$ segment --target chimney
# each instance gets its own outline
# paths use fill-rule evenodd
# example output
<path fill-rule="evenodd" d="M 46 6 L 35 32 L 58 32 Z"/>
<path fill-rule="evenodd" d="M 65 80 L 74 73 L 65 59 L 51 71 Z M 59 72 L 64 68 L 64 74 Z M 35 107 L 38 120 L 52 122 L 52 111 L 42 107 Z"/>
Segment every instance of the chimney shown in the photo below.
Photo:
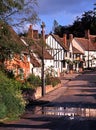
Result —
<path fill-rule="evenodd" d="M 32 25 L 30 25 L 28 31 L 28 38 L 33 38 L 33 32 Z"/>
<path fill-rule="evenodd" d="M 66 46 L 67 43 L 67 34 L 63 34 L 63 41 Z"/>
<path fill-rule="evenodd" d="M 85 39 L 89 39 L 90 34 L 90 30 L 88 29 L 89 30 L 85 30 Z"/>
<path fill-rule="evenodd" d="M 69 39 L 71 43 L 73 39 L 73 34 L 69 34 Z"/>
<path fill-rule="evenodd" d="M 45 23 L 43 21 L 41 26 L 42 30 L 41 32 L 43 40 L 45 40 L 45 33 L 44 29 L 45 27 Z"/>
<path fill-rule="evenodd" d="M 34 39 L 38 39 L 39 38 L 38 31 L 39 30 L 33 30 L 33 37 Z"/>

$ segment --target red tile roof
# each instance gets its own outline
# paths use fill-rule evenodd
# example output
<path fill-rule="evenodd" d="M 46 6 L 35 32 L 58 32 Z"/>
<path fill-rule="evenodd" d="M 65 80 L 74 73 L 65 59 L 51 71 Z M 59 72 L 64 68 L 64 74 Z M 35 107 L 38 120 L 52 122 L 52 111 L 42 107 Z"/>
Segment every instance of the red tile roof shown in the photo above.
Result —
<path fill-rule="evenodd" d="M 30 58 L 32 58 L 30 60 L 34 67 L 40 67 L 41 65 L 36 59 L 33 55 L 32 53 Z"/>
<path fill-rule="evenodd" d="M 74 38 L 79 44 L 80 45 L 87 51 L 89 50 L 90 51 L 96 51 L 96 49 L 91 41 L 91 40 L 83 38 Z"/>
<path fill-rule="evenodd" d="M 60 45 L 62 47 L 66 50 L 68 50 L 68 47 L 66 43 L 65 45 L 62 37 L 61 39 L 58 35 L 52 34 L 51 35 Z"/>
<path fill-rule="evenodd" d="M 74 47 L 73 48 L 73 53 L 76 54 L 83 54 L 81 51 Z"/>
<path fill-rule="evenodd" d="M 90 35 L 90 39 L 92 43 L 96 50 L 96 35 Z"/>
<path fill-rule="evenodd" d="M 39 58 L 42 58 L 42 47 L 40 39 L 36 39 L 32 40 L 32 39 L 24 38 L 24 39 L 27 43 L 28 45 L 30 42 L 31 46 L 30 44 L 30 49 L 34 51 L 33 52 L 37 54 Z M 49 60 L 53 59 L 53 58 L 45 48 L 44 46 L 43 48 L 44 52 L 43 50 L 44 54 L 43 57 L 44 55 L 44 59 L 51 59 Z M 32 41 L 32 44 L 31 42 Z"/>
<path fill-rule="evenodd" d="M 42 45 L 40 39 L 36 40 L 34 40 L 35 44 L 30 47 L 34 50 L 34 52 L 38 54 L 39 58 L 42 58 Z M 43 54 L 45 60 L 46 59 L 51 59 L 49 60 L 53 59 L 52 55 L 50 55 L 50 54 L 45 48 L 45 46 L 43 46 L 43 50 L 44 56 Z M 45 45 L 47 44 L 45 43 L 44 43 Z"/>
<path fill-rule="evenodd" d="M 66 40 L 66 45 L 64 42 L 64 38 L 61 38 L 57 35 L 52 34 L 50 35 L 54 37 L 57 42 L 58 40 L 58 42 L 64 49 L 68 51 L 69 49 L 70 42 L 69 41 L 71 40 L 67 39 Z M 82 52 L 74 47 L 73 48 L 73 53 L 76 54 L 84 54 Z"/>

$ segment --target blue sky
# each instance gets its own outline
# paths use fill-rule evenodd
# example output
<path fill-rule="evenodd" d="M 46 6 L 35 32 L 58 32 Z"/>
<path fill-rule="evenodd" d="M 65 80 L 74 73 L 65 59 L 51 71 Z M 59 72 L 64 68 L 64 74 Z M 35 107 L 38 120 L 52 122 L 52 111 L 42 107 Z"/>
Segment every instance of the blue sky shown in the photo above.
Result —
<path fill-rule="evenodd" d="M 76 16 L 80 16 L 79 17 L 86 11 L 93 10 L 94 6 L 94 3 L 96 3 L 96 0 L 38 0 L 38 6 L 37 11 L 39 16 L 42 22 L 43 21 L 44 21 L 46 25 L 45 31 L 46 33 L 50 33 L 51 30 L 52 32 L 53 21 L 55 20 L 61 25 L 65 25 L 63 26 L 67 25 L 72 24 L 76 18 Z M 41 29 L 39 27 L 41 23 L 39 23 L 37 27 L 39 28 L 37 29 Z"/>

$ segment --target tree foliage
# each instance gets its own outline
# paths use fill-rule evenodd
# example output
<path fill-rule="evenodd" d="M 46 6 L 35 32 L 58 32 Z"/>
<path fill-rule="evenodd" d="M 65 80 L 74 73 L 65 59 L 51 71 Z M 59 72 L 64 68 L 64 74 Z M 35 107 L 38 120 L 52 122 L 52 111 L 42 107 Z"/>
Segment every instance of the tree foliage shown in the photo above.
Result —
<path fill-rule="evenodd" d="M 85 33 L 85 30 L 90 29 L 91 34 L 96 34 L 96 4 L 93 5 L 95 6 L 93 10 L 86 12 L 83 13 L 81 17 L 77 16 L 75 21 L 74 21 L 72 25 L 65 26 L 59 25 L 54 29 L 54 33 L 60 35 L 58 36 L 62 37 L 64 33 L 69 34 L 71 33 L 75 36 L 79 37 L 83 37 Z"/>
<path fill-rule="evenodd" d="M 25 47 L 19 37 L 16 33 L 11 27 L 12 26 L 10 26 L 4 22 L 0 20 L 0 61 L 4 61 L 6 59 L 10 58 L 10 54 L 15 53 L 20 53 L 23 49 L 24 51 Z"/>
<path fill-rule="evenodd" d="M 7 21 L 10 25 L 14 25 L 14 26 L 18 25 L 19 26 L 27 22 L 36 23 L 39 19 L 35 9 L 36 9 L 37 5 L 37 0 L 0 0 L 0 19 L 4 21 Z"/>
<path fill-rule="evenodd" d="M 10 56 L 10 54 L 14 52 L 15 53 L 19 53 L 24 49 L 24 45 L 22 45 L 22 44 L 19 37 L 17 36 L 15 35 L 17 35 L 13 30 L 11 27 L 11 26 L 20 27 L 21 26 L 28 22 L 31 22 L 32 24 L 37 22 L 38 20 L 38 16 L 35 10 L 35 9 L 37 5 L 37 0 L 0 0 L 0 60 L 4 61 L 4 60 Z M 8 25 L 12 25 L 10 26 Z"/>
<path fill-rule="evenodd" d="M 57 20 L 54 20 L 52 29 L 54 33 L 55 29 L 56 28 L 57 28 L 59 24 L 58 24 Z"/>

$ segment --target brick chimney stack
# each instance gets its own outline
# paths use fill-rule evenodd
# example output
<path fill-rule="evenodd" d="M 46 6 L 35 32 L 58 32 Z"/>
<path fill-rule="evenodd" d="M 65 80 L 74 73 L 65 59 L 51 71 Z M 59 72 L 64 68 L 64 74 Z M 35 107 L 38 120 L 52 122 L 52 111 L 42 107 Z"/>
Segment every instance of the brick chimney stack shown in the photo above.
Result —
<path fill-rule="evenodd" d="M 45 40 L 45 33 L 44 29 L 45 27 L 45 23 L 43 21 L 41 25 L 42 31 L 41 32 L 43 40 Z"/>
<path fill-rule="evenodd" d="M 32 25 L 30 25 L 28 31 L 28 38 L 33 38 L 33 32 Z"/>
<path fill-rule="evenodd" d="M 63 41 L 66 46 L 67 43 L 67 34 L 63 34 Z"/>
<path fill-rule="evenodd" d="M 33 37 L 34 39 L 38 39 L 39 38 L 38 31 L 39 30 L 33 30 Z"/>
<path fill-rule="evenodd" d="M 90 37 L 90 30 L 88 29 L 89 30 L 85 30 L 85 39 L 89 39 Z"/>

